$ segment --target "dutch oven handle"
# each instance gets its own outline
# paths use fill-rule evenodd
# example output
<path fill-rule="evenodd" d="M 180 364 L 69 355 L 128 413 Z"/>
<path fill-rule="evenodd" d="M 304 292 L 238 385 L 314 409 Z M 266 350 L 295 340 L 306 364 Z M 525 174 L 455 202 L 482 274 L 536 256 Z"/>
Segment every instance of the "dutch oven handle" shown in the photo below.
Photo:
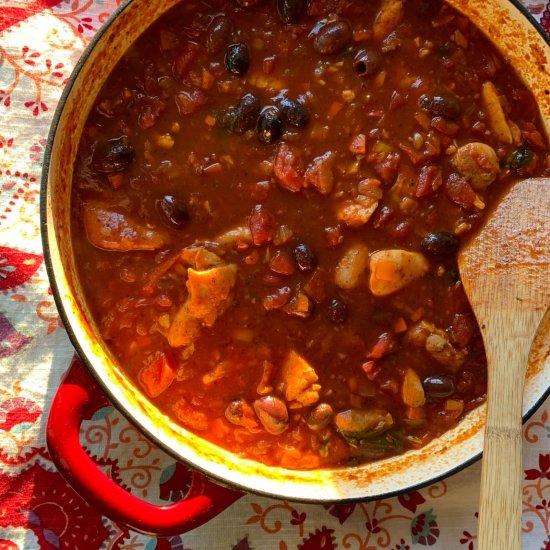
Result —
<path fill-rule="evenodd" d="M 115 522 L 123 523 L 134 529 L 145 533 L 163 536 L 175 535 L 197 528 L 216 516 L 241 497 L 243 493 L 217 485 L 198 473 L 194 472 L 189 492 L 183 500 L 164 506 L 152 505 L 131 494 L 111 480 L 91 459 L 80 444 L 80 425 L 83 420 L 90 417 L 97 408 L 98 403 L 105 402 L 104 394 L 79 359 L 75 357 L 54 398 L 49 415 L 46 434 L 48 448 L 53 462 L 67 482 L 89 503 Z"/>

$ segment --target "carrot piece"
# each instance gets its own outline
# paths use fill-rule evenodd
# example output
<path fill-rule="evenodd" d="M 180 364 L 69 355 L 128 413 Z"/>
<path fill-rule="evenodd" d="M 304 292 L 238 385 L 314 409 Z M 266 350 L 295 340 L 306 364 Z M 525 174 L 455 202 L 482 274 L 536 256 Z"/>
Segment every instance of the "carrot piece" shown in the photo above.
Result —
<path fill-rule="evenodd" d="M 391 281 L 395 277 L 396 271 L 396 265 L 394 262 L 387 260 L 379 260 L 376 266 L 376 279 L 387 281 Z"/>
<path fill-rule="evenodd" d="M 402 318 L 404 317 L 399 317 L 394 323 L 394 332 L 399 333 L 397 334 L 406 332 L 407 328 L 407 326 L 406 321 Z"/>
<path fill-rule="evenodd" d="M 394 338 L 392 334 L 387 332 L 381 334 L 371 350 L 367 356 L 368 359 L 375 360 L 379 359 L 391 352 L 394 348 L 396 343 Z"/>
<path fill-rule="evenodd" d="M 141 369 L 138 375 L 138 379 L 150 397 L 156 397 L 166 390 L 171 384 L 175 378 L 175 369 L 170 360 L 163 353 L 159 353 L 159 355 L 150 363 Z"/>
<path fill-rule="evenodd" d="M 215 76 L 203 67 L 202 72 L 202 77 L 201 88 L 204 90 L 209 90 L 213 85 L 215 81 Z"/>
<path fill-rule="evenodd" d="M 211 115 L 207 115 L 205 118 L 205 123 L 210 127 L 211 127 L 215 126 L 216 122 L 216 118 L 215 117 Z"/>
<path fill-rule="evenodd" d="M 423 307 L 419 307 L 419 308 L 415 310 L 410 314 L 410 318 L 412 322 L 417 322 L 423 317 L 424 313 L 424 309 Z"/>
<path fill-rule="evenodd" d="M 336 101 L 333 101 L 328 110 L 327 115 L 327 119 L 330 120 L 335 117 L 342 108 L 343 108 L 344 104 Z"/>

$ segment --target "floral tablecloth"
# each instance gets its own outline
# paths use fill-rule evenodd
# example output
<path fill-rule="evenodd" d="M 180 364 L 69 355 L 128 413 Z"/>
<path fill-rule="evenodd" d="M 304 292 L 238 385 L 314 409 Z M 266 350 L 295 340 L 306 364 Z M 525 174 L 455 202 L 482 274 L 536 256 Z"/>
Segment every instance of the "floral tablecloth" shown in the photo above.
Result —
<path fill-rule="evenodd" d="M 55 107 L 72 68 L 89 40 L 114 9 L 119 0 L 2 0 L 0 7 L 0 550 L 31 549 L 107 549 L 241 550 L 278 549 L 323 550 L 340 549 L 363 550 L 382 548 L 401 550 L 425 547 L 472 550 L 476 545 L 477 516 L 480 469 L 479 463 L 444 481 L 401 497 L 368 503 L 324 507 L 277 501 L 250 495 L 243 498 L 205 526 L 183 535 L 157 539 L 134 532 L 109 520 L 81 499 L 55 470 L 45 445 L 45 427 L 52 398 L 74 354 L 54 305 L 45 270 L 39 232 L 39 185 L 44 147 Z M 189 471 L 146 440 L 112 407 L 99 404 L 96 414 L 81 427 L 83 444 L 98 465 L 130 492 L 160 505 L 181 498 L 190 480 Z M 524 548 L 528 550 L 550 550 L 550 398 L 524 427 Z M 532 14 L 550 30 L 550 2 L 525 1 Z"/>

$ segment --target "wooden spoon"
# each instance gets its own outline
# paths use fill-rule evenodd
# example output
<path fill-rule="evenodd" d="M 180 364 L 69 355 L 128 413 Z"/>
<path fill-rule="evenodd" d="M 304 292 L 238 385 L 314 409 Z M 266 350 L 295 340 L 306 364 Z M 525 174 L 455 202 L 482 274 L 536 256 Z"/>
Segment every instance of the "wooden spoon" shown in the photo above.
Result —
<path fill-rule="evenodd" d="M 488 373 L 487 414 L 482 469 L 478 542 L 478 550 L 521 550 L 522 492 L 522 407 L 525 372 L 532 342 L 540 322 L 550 305 L 550 179 L 531 179 L 518 182 L 498 205 L 482 229 L 459 253 L 458 262 L 463 284 L 480 327 L 487 355 Z"/>

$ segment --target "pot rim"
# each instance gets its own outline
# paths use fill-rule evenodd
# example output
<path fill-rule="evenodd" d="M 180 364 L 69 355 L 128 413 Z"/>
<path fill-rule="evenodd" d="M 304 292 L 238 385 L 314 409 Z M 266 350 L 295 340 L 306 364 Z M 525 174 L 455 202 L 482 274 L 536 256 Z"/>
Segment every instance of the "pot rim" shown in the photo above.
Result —
<path fill-rule="evenodd" d="M 69 320 L 55 274 L 49 242 L 50 234 L 54 229 L 47 226 L 47 196 L 53 144 L 61 117 L 76 80 L 88 58 L 107 30 L 120 15 L 132 4 L 133 0 L 125 0 L 112 13 L 89 42 L 75 65 L 59 99 L 51 124 L 44 153 L 40 189 L 40 231 L 45 265 L 53 297 L 59 314 L 71 343 L 94 380 L 119 412 L 141 433 L 176 461 L 185 463 L 189 467 L 222 485 L 260 496 L 307 504 L 344 504 L 385 499 L 423 488 L 455 475 L 476 462 L 482 457 L 482 452 L 478 452 L 465 461 L 434 477 L 406 487 L 380 494 L 362 497 L 333 498 L 295 497 L 284 496 L 230 480 L 196 464 L 186 457 L 179 454 L 142 424 L 132 412 L 124 406 L 111 390 L 106 382 L 94 368 L 93 363 L 84 352 L 77 336 Z M 506 0 L 520 12 L 535 29 L 545 43 L 550 47 L 550 36 L 519 0 Z M 526 423 L 550 395 L 550 385 L 522 416 L 522 422 Z"/>

